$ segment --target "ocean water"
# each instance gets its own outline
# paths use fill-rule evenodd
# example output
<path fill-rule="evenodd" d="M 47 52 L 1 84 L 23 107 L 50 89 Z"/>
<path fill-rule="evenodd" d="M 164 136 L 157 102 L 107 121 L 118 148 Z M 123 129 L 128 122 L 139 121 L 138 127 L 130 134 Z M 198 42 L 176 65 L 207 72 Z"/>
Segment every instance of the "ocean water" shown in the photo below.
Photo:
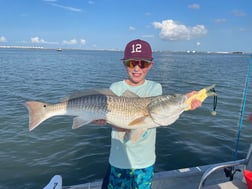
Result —
<path fill-rule="evenodd" d="M 28 112 L 24 106 L 24 101 L 33 100 L 55 103 L 73 93 L 87 89 L 100 88 L 108 88 L 112 82 L 124 79 L 127 75 L 120 61 L 123 52 L 98 51 L 64 50 L 60 52 L 52 50 L 18 49 L 0 49 L 0 127 L 1 131 L 0 144 L 0 188 L 31 189 L 43 188 L 53 175 L 60 174 L 63 178 L 63 185 L 79 184 L 96 180 L 104 176 L 108 162 L 111 126 L 100 126 L 88 125 L 75 130 L 71 129 L 72 117 L 60 116 L 48 120 L 30 133 L 28 129 Z M 184 113 L 177 122 L 170 126 L 157 128 L 157 151 L 156 171 L 162 171 L 234 160 L 236 144 L 239 140 L 239 147 L 237 153 L 237 159 L 244 158 L 252 140 L 252 123 L 245 120 L 252 111 L 252 101 L 251 82 L 248 83 L 248 91 L 244 111 L 241 111 L 250 60 L 250 55 L 234 54 L 214 54 L 200 53 L 190 54 L 186 53 L 154 52 L 154 65 L 147 78 L 160 82 L 163 87 L 164 94 L 185 93 L 193 90 L 197 90 L 216 83 L 216 90 L 218 94 L 217 115 L 212 117 L 213 98 L 209 98 L 204 102 L 202 107 L 194 111 Z M 240 125 L 240 116 L 243 115 L 244 118 Z M 237 137 L 240 128 L 240 138 Z"/>

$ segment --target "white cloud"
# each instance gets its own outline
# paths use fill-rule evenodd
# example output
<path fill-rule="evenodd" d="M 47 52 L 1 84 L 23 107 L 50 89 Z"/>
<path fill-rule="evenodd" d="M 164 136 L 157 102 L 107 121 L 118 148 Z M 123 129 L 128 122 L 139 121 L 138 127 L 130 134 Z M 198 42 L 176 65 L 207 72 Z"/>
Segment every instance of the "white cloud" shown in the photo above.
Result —
<path fill-rule="evenodd" d="M 198 4 L 191 4 L 187 6 L 189 7 L 187 8 L 194 9 L 200 9 L 200 5 Z"/>
<path fill-rule="evenodd" d="M 161 22 L 154 22 L 153 24 L 154 28 L 159 29 L 161 30 L 159 34 L 160 38 L 164 40 L 189 40 L 193 38 L 199 37 L 207 34 L 207 30 L 204 25 L 198 25 L 191 27 L 181 24 L 178 23 L 170 19 L 168 20 L 164 20 Z"/>
<path fill-rule="evenodd" d="M 0 42 L 7 42 L 7 40 L 4 36 L 0 36 Z"/>
<path fill-rule="evenodd" d="M 31 37 L 30 41 L 33 43 L 42 44 L 60 44 L 57 42 L 51 42 L 44 40 L 44 39 L 37 36 L 35 37 Z M 24 41 L 24 43 L 28 43 L 26 42 Z"/>
<path fill-rule="evenodd" d="M 68 45 L 74 45 L 78 43 L 79 42 L 75 39 L 70 39 L 72 40 L 63 40 L 63 42 L 61 43 Z"/>
<path fill-rule="evenodd" d="M 70 40 L 63 40 L 62 43 L 64 45 L 78 45 L 78 44 L 82 46 L 82 45 L 86 45 L 86 40 L 84 39 L 80 39 L 78 40 L 74 38 Z"/>
<path fill-rule="evenodd" d="M 44 39 L 37 37 L 32 37 L 31 40 L 32 43 L 47 43 Z"/>
<path fill-rule="evenodd" d="M 132 31 L 136 30 L 136 28 L 132 26 L 129 26 L 129 30 Z"/>
<path fill-rule="evenodd" d="M 30 41 L 33 43 L 45 44 L 56 45 L 60 43 L 56 42 L 47 41 L 41 38 L 36 36 L 37 37 L 31 37 Z M 29 43 L 25 41 L 24 41 L 21 43 Z"/>
<path fill-rule="evenodd" d="M 60 8 L 70 11 L 77 12 L 82 12 L 82 9 L 72 7 L 68 6 L 61 5 L 56 3 L 50 3 L 50 5 Z"/>
<path fill-rule="evenodd" d="M 81 45 L 85 45 L 86 44 L 86 40 L 84 39 L 80 39 L 80 43 Z"/>

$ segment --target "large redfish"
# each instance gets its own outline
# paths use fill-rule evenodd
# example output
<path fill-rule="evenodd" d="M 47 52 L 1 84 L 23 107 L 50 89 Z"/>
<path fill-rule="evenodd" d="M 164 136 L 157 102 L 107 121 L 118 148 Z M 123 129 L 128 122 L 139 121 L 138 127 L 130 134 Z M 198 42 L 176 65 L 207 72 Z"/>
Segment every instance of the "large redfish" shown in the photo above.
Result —
<path fill-rule="evenodd" d="M 81 95 L 75 96 L 56 104 L 51 104 L 34 101 L 29 101 L 24 104 L 29 109 L 29 130 L 31 131 L 44 121 L 54 116 L 63 115 L 67 115 L 74 116 L 72 128 L 77 128 L 92 122 L 94 120 L 104 119 L 110 124 L 125 129 L 144 129 L 162 126 L 167 126 L 175 122 L 184 111 L 196 109 L 208 96 L 216 96 L 217 94 L 213 91 L 214 85 L 198 91 L 194 91 L 186 94 L 164 95 L 152 97 L 145 97 L 141 98 L 128 91 L 127 91 L 121 96 L 117 96 L 109 90 L 101 90 L 87 91 Z M 195 107 L 195 102 L 198 103 Z"/>

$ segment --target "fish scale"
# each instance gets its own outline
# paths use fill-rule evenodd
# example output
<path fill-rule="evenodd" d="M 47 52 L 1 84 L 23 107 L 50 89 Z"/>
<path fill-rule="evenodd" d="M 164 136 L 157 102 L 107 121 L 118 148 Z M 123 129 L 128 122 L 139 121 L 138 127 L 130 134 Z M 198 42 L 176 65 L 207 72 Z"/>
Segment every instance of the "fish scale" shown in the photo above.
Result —
<path fill-rule="evenodd" d="M 107 101 L 107 97 L 104 95 L 88 95 L 90 96 L 85 96 L 77 98 L 71 99 L 67 102 L 67 109 L 83 109 L 91 111 L 106 111 L 107 107 L 106 109 Z"/>
<path fill-rule="evenodd" d="M 140 118 L 148 114 L 147 108 L 146 108 L 153 98 L 143 98 L 135 97 L 137 98 L 119 97 L 113 97 L 111 95 L 109 99 L 108 97 L 108 108 L 109 110 L 106 116 L 110 123 L 114 125 L 121 125 L 123 128 L 132 129 L 132 126 L 129 126 L 129 124 L 132 120 Z"/>

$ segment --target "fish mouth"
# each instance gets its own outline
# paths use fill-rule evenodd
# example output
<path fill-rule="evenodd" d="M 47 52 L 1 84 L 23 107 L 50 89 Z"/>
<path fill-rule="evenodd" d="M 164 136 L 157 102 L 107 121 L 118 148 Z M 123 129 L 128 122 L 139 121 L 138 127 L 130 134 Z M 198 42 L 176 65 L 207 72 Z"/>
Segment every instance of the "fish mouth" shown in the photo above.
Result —
<path fill-rule="evenodd" d="M 192 104 L 194 104 L 193 106 L 196 107 L 194 106 L 198 107 L 197 106 L 196 104 L 195 106 L 195 101 L 199 101 L 196 103 L 203 103 L 207 97 L 212 96 L 214 96 L 214 106 L 216 109 L 217 101 L 217 94 L 214 88 L 215 87 L 215 83 L 214 85 L 212 85 L 208 87 L 204 88 L 199 91 L 194 91 L 190 93 L 188 93 L 189 95 L 185 102 L 188 106 L 186 109 L 187 110 L 193 110 L 194 108 L 193 109 Z"/>
<path fill-rule="evenodd" d="M 205 88 L 207 96 L 217 96 L 217 94 L 215 90 L 215 88 L 216 84 L 214 84 L 210 86 Z"/>

